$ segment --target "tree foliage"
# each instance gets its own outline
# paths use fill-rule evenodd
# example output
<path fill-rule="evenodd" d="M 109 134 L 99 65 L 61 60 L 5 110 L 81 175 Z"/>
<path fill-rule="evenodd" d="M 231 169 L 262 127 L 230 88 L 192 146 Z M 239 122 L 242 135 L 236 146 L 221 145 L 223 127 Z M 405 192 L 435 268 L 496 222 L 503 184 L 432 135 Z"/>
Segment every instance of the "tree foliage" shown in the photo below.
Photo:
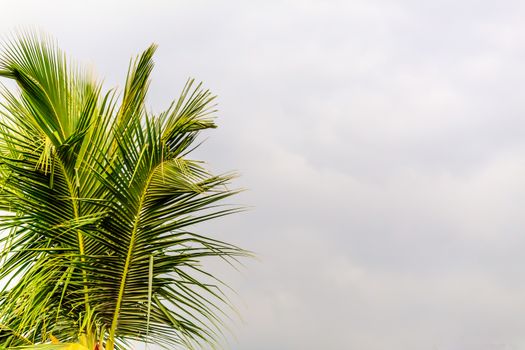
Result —
<path fill-rule="evenodd" d="M 200 131 L 215 127 L 213 119 L 215 96 L 190 79 L 178 98 L 163 113 L 153 114 L 147 111 L 145 104 L 156 46 L 152 45 L 131 62 L 122 96 L 113 90 L 104 92 L 102 85 L 85 69 L 71 62 L 57 46 L 55 41 L 41 34 L 23 33 L 6 43 L 0 53 L 0 76 L 15 81 L 17 89 L 9 89 L 2 85 L 0 92 L 0 208 L 4 213 L 0 221 L 2 231 L 0 280 L 6 285 L 0 295 L 0 347 L 62 348 L 76 346 L 92 349 L 103 344 L 106 349 L 126 349 L 130 340 L 153 342 L 170 349 L 194 348 L 206 343 L 214 344 L 221 336 L 229 303 L 222 290 L 223 284 L 201 267 L 202 260 L 211 257 L 233 260 L 248 253 L 235 246 L 192 231 L 195 224 L 235 212 L 240 209 L 218 205 L 220 201 L 236 193 L 227 187 L 233 175 L 212 175 L 201 163 L 188 157 Z"/>

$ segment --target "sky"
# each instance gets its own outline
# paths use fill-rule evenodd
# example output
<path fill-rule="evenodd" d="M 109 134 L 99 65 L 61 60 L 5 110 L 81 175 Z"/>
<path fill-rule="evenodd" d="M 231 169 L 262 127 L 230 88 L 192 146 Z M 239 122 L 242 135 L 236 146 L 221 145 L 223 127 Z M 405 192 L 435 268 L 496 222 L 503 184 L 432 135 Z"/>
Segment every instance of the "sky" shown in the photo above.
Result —
<path fill-rule="evenodd" d="M 246 260 L 239 272 L 211 262 L 208 268 L 229 283 L 238 294 L 232 297 L 242 318 L 236 319 L 227 349 L 238 350 L 525 350 L 525 116 L 525 5 L 520 1 L 347 0 L 303 1 L 28 1 L 1 1 L 0 36 L 6 36 L 16 28 L 33 27 L 51 34 L 74 59 L 92 66 L 108 87 L 122 86 L 130 58 L 155 41 L 159 45 L 148 103 L 153 111 L 162 111 L 179 92 L 188 76 L 201 80 L 219 97 L 218 129 L 205 134 L 206 141 L 192 156 L 206 161 L 214 172 L 235 170 L 241 175 L 232 186 L 248 189 L 230 202 L 250 206 L 247 212 L 202 225 L 198 231 L 257 252 L 258 259 Z"/>

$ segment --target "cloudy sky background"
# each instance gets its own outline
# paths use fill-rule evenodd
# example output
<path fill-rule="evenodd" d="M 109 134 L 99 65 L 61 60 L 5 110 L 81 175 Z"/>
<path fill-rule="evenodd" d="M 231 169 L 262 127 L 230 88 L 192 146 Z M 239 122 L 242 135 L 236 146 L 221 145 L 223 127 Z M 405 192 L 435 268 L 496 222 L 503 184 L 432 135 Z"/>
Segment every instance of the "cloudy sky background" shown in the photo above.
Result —
<path fill-rule="evenodd" d="M 242 175 L 235 185 L 250 189 L 234 200 L 253 207 L 251 211 L 203 226 L 202 231 L 258 252 L 259 261 L 248 261 L 240 273 L 215 265 L 208 267 L 223 276 L 240 295 L 234 299 L 244 320 L 236 323 L 230 350 L 334 350 L 345 349 L 380 350 L 525 350 L 525 21 L 525 5 L 519 1 L 417 1 L 413 0 L 283 1 L 105 1 L 82 2 L 66 1 L 3 1 L 0 13 L 0 34 L 4 35 L 21 26 L 37 27 L 55 36 L 63 48 L 80 61 L 92 65 L 109 86 L 122 85 L 130 57 L 154 42 L 159 43 L 149 105 L 159 112 L 177 95 L 188 75 L 203 81 L 220 99 L 219 129 L 207 134 L 207 141 L 194 155 L 208 161 L 214 171 L 238 170 Z"/>

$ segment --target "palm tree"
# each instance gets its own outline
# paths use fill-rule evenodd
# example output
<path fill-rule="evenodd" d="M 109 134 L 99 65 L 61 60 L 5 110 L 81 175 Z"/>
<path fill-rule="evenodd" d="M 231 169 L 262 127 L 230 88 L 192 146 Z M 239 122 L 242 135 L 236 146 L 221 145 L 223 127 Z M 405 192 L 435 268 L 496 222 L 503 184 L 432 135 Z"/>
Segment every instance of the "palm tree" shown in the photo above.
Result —
<path fill-rule="evenodd" d="M 223 291 L 224 285 L 200 265 L 211 256 L 231 262 L 248 253 L 238 247 L 194 232 L 194 224 L 236 212 L 239 208 L 219 206 L 218 202 L 238 192 L 225 187 L 232 178 L 232 174 L 212 175 L 203 166 L 202 162 L 188 158 L 198 134 L 205 129 L 213 128 L 214 98 L 209 91 L 189 80 L 179 97 L 163 112 L 155 116 L 144 107 L 156 45 L 151 46 L 131 62 L 122 96 L 111 90 L 106 92 L 87 70 L 70 62 L 52 39 L 41 34 L 21 33 L 5 44 L 0 55 L 0 76 L 17 82 L 15 91 L 2 85 L 0 91 L 0 208 L 4 213 L 0 221 L 4 234 L 1 239 L 0 280 L 6 285 L 0 295 L 0 348 L 28 347 L 33 348 L 128 349 L 130 341 L 152 342 L 170 349 L 198 348 L 206 344 L 216 345 L 222 335 L 230 304 Z"/>

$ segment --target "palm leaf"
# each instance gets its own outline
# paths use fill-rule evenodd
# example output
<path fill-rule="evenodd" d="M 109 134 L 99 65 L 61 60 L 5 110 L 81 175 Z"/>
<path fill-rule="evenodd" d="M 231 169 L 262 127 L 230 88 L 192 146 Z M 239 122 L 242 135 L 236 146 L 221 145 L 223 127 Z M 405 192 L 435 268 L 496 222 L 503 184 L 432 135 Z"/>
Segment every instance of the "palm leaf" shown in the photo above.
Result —
<path fill-rule="evenodd" d="M 0 294 L 0 344 L 7 347 L 34 345 L 46 346 L 51 334 L 64 343 L 78 343 L 82 337 L 106 342 L 106 349 L 126 349 L 128 339 L 157 343 L 168 348 L 192 348 L 215 343 L 222 334 L 227 313 L 223 307 L 230 304 L 221 289 L 222 283 L 201 268 L 202 261 L 210 257 L 232 260 L 249 253 L 235 246 L 193 232 L 194 225 L 240 210 L 216 205 L 238 191 L 227 189 L 233 175 L 211 175 L 200 162 L 187 158 L 200 130 L 216 127 L 210 115 L 214 112 L 214 96 L 190 79 L 179 97 L 164 113 L 149 115 L 144 106 L 156 46 L 151 46 L 131 63 L 123 95 L 120 101 L 113 90 L 103 94 L 101 85 L 81 69 L 70 63 L 52 40 L 41 35 L 25 32 L 6 44 L 0 56 L 0 76 L 15 80 L 19 91 L 0 89 L 0 208 L 8 213 L 0 223 L 9 233 L 0 238 L 1 254 L 0 280 L 13 279 Z"/>

